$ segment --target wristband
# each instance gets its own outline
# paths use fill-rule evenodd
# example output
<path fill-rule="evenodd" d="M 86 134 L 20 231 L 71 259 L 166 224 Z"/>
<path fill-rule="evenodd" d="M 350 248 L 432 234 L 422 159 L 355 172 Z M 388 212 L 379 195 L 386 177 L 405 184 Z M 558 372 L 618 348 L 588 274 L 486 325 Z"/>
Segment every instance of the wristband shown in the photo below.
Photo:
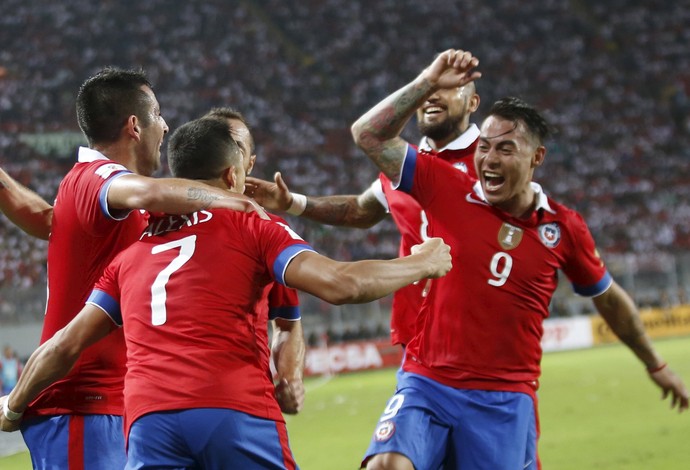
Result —
<path fill-rule="evenodd" d="M 3 405 L 3 413 L 5 418 L 10 421 L 16 421 L 20 419 L 23 415 L 23 412 L 18 412 L 20 413 L 15 412 L 10 409 L 8 404 L 9 400 L 9 397 L 7 397 L 4 402 Z"/>
<path fill-rule="evenodd" d="M 665 362 L 660 365 L 654 368 L 648 368 L 647 370 L 649 374 L 653 374 L 658 372 L 662 370 L 667 367 L 667 362 L 666 364 Z"/>
<path fill-rule="evenodd" d="M 305 195 L 297 193 L 291 193 L 293 198 L 290 206 L 286 212 L 291 215 L 299 216 L 305 211 L 307 204 L 307 198 Z"/>

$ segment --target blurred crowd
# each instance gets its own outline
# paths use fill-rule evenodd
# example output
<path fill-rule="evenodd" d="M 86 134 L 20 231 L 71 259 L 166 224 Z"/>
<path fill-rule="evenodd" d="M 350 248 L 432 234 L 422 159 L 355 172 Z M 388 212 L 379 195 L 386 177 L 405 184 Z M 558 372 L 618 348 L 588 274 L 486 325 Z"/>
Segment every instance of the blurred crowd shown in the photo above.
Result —
<path fill-rule="evenodd" d="M 67 2 L 3 0 L 0 33 L 0 165 L 52 202 L 61 177 L 73 163 L 75 150 L 35 144 L 35 134 L 78 132 L 73 102 L 80 82 L 103 66 L 142 67 L 148 72 L 171 130 L 214 106 L 231 105 L 243 112 L 253 127 L 259 158 L 254 174 L 267 178 L 279 169 L 293 190 L 313 195 L 359 193 L 375 179 L 375 168 L 352 144 L 348 126 L 376 102 L 414 77 L 435 53 L 452 46 L 471 50 L 479 59 L 483 78 L 476 84 L 483 101 L 474 120 L 477 124 L 492 101 L 506 95 L 518 95 L 545 111 L 555 130 L 545 165 L 534 175 L 551 197 L 577 208 L 588 222 L 602 253 L 684 252 L 690 248 L 690 119 L 690 54 L 686 53 L 690 37 L 690 10 L 681 2 L 626 0 L 595 1 L 509 0 L 449 2 L 442 0 L 298 0 L 182 2 L 178 0 Z M 290 223 L 320 251 L 342 260 L 396 256 L 398 235 L 390 220 L 368 231 L 323 227 L 291 217 Z M 0 224 L 0 288 L 25 288 L 45 282 L 45 243 L 25 237 L 5 220 Z M 404 134 L 413 142 L 419 138 L 413 125 Z"/>

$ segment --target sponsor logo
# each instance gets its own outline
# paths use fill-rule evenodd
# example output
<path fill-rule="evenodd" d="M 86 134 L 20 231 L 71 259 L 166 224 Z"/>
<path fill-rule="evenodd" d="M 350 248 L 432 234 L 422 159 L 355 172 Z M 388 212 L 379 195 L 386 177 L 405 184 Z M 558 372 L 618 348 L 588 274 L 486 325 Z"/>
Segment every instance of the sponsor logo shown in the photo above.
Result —
<path fill-rule="evenodd" d="M 488 206 L 489 204 L 484 201 L 478 199 L 472 194 L 474 193 L 468 193 L 466 196 L 466 201 L 470 203 Z"/>
<path fill-rule="evenodd" d="M 99 176 L 104 179 L 107 179 L 114 173 L 122 171 L 128 171 L 127 168 L 119 164 L 106 164 L 99 167 L 95 170 L 95 174 Z"/>
<path fill-rule="evenodd" d="M 539 235 L 541 240 L 544 245 L 550 248 L 555 248 L 559 244 L 561 237 L 561 233 L 559 225 L 556 223 L 542 224 L 538 228 Z"/>
<path fill-rule="evenodd" d="M 386 421 L 379 424 L 376 429 L 374 436 L 377 442 L 383 442 L 387 441 L 392 437 L 395 432 L 395 424 L 391 421 Z"/>
<path fill-rule="evenodd" d="M 504 250 L 511 250 L 517 247 L 520 243 L 522 239 L 524 233 L 522 229 L 512 225 L 504 222 L 501 227 L 498 234 L 498 241 L 501 246 Z"/>
<path fill-rule="evenodd" d="M 465 173 L 468 173 L 468 169 L 466 164 L 463 162 L 457 162 L 453 164 L 453 167 Z"/>

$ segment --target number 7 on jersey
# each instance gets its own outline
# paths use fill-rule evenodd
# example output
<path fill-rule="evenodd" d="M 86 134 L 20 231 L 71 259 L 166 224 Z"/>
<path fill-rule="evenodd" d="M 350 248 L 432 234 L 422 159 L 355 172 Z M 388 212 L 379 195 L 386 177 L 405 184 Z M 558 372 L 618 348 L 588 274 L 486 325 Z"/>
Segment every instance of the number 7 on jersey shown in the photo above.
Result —
<path fill-rule="evenodd" d="M 155 255 L 172 249 L 179 248 L 179 253 L 156 277 L 151 287 L 151 300 L 152 322 L 153 326 L 159 326 L 165 324 L 167 320 L 166 302 L 167 298 L 166 285 L 172 274 L 183 266 L 193 256 L 195 249 L 196 235 L 192 235 L 181 239 L 162 244 L 152 247 L 151 253 Z"/>

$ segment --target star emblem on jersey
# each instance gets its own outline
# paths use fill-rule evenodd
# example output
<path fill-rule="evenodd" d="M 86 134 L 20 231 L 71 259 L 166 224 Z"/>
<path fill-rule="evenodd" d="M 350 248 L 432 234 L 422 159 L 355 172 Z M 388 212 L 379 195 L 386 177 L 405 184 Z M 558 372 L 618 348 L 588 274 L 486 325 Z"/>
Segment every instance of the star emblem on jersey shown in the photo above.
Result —
<path fill-rule="evenodd" d="M 395 432 L 395 425 L 392 421 L 388 420 L 380 423 L 377 427 L 374 434 L 376 441 L 380 442 L 384 442 L 388 440 L 392 437 Z"/>
<path fill-rule="evenodd" d="M 498 241 L 501 246 L 504 250 L 510 250 L 516 248 L 520 243 L 522 239 L 523 235 L 523 230 L 520 228 L 504 222 L 501 227 L 498 234 Z"/>
<path fill-rule="evenodd" d="M 556 223 L 550 223 L 538 226 L 538 232 L 541 240 L 544 245 L 550 248 L 555 248 L 559 244 L 561 237 L 561 233 L 559 225 Z"/>

